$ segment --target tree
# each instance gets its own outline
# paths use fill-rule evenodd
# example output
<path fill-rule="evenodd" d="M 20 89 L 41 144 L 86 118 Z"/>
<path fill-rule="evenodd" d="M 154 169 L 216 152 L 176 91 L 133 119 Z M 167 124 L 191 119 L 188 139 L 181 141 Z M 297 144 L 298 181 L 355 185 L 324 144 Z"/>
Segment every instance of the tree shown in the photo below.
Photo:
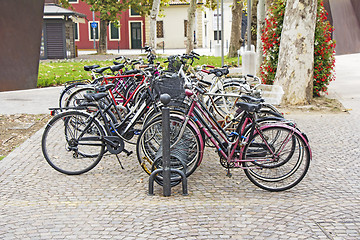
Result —
<path fill-rule="evenodd" d="M 284 19 L 283 28 L 281 35 L 278 65 L 274 84 L 278 84 L 282 86 L 285 93 L 282 102 L 293 105 L 310 103 L 312 98 L 313 86 L 314 48 L 314 37 L 316 21 L 317 0 L 304 0 L 300 1 L 296 0 L 287 0 Z"/>
<path fill-rule="evenodd" d="M 245 40 L 241 38 L 241 25 L 242 19 L 243 1 L 235 0 L 233 0 L 233 3 L 231 8 L 232 14 L 232 18 L 231 33 L 229 49 L 228 58 L 237 56 L 237 50 L 239 50 L 244 41 Z"/>
<path fill-rule="evenodd" d="M 186 48 L 186 53 L 190 53 L 194 48 L 194 41 L 195 23 L 195 16 L 197 5 L 196 7 L 197 0 L 190 0 L 190 4 L 188 10 L 187 32 L 187 38 L 186 43 L 187 41 Z"/>
<path fill-rule="evenodd" d="M 262 32 L 264 28 L 265 24 L 265 1 L 263 0 L 259 0 L 257 8 L 257 41 L 256 52 L 257 58 L 256 56 L 257 75 L 259 75 L 261 63 L 263 62 L 263 56 L 262 52 L 263 46 L 261 39 Z"/>
<path fill-rule="evenodd" d="M 150 7 L 152 4 L 152 0 L 148 1 L 146 0 L 129 0 L 125 1 L 113 0 L 80 0 L 85 2 L 91 6 L 89 10 L 96 12 L 100 18 L 100 27 L 99 46 L 97 51 L 100 55 L 106 53 L 107 49 L 107 32 L 108 26 L 110 22 L 117 24 L 121 17 L 120 13 L 129 9 L 130 8 L 142 15 L 148 14 Z M 72 7 L 67 0 L 58 0 L 64 7 Z"/>
<path fill-rule="evenodd" d="M 323 0 L 317 0 L 317 13 L 314 42 L 314 59 L 313 82 L 313 97 L 319 96 L 323 93 L 327 93 L 327 86 L 331 81 L 335 80 L 335 74 L 334 70 L 335 62 L 335 41 L 332 39 L 331 34 L 334 30 L 328 20 L 326 15 L 328 15 L 323 5 Z M 270 7 L 267 12 L 266 23 L 262 36 L 264 60 L 262 64 L 260 73 L 263 83 L 268 84 L 273 84 L 277 70 L 280 45 L 280 41 L 282 33 L 285 8 L 286 8 L 286 0 L 276 0 Z"/>
<path fill-rule="evenodd" d="M 159 11 L 160 5 L 161 0 L 153 0 L 152 8 L 150 12 L 150 23 L 149 25 L 150 29 L 149 34 L 150 32 L 149 41 L 149 46 L 153 49 L 155 50 L 156 48 L 156 22 Z"/>

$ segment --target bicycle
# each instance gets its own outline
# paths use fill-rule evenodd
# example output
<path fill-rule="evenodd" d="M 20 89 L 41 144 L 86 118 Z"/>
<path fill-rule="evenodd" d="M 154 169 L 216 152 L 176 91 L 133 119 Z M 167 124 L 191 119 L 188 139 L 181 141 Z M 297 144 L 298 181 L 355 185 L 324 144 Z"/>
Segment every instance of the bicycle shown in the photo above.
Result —
<path fill-rule="evenodd" d="M 171 147 L 170 152 L 175 165 L 190 176 L 201 163 L 205 145 L 201 135 L 202 131 L 215 146 L 219 154 L 221 165 L 227 168 L 229 177 L 231 168 L 241 168 L 252 183 L 261 188 L 270 191 L 283 191 L 291 188 L 298 184 L 304 177 L 309 167 L 311 157 L 311 150 L 306 135 L 296 128 L 294 124 L 288 121 L 282 122 L 258 124 L 256 114 L 261 110 L 261 104 L 255 104 L 243 102 L 236 103 L 239 112 L 244 112 L 235 131 L 230 133 L 225 132 L 203 103 L 199 99 L 198 95 L 205 92 L 201 88 L 195 87 L 194 91 L 185 90 L 186 95 L 191 101 L 189 109 L 185 115 L 171 114 L 171 124 L 174 128 L 171 132 Z M 160 149 L 157 144 L 161 130 L 161 119 L 154 119 L 145 126 L 139 136 L 136 150 L 139 163 L 147 173 L 153 172 L 160 160 L 155 157 Z M 187 156 L 177 156 L 177 150 L 173 154 L 173 150 L 181 147 L 176 147 L 191 138 L 195 140 L 191 148 L 192 152 L 185 152 Z M 174 176 L 171 181 L 176 185 L 180 179 Z M 161 183 L 161 175 L 157 180 Z"/>
<path fill-rule="evenodd" d="M 106 113 L 112 105 L 104 106 L 101 101 L 109 94 L 102 92 L 101 93 L 85 94 L 85 98 L 90 102 L 96 102 L 98 111 L 92 114 L 89 114 L 80 110 L 86 110 L 86 106 L 80 106 L 73 110 L 59 113 L 52 118 L 46 126 L 42 138 L 42 151 L 45 158 L 51 167 L 60 172 L 69 175 L 78 175 L 89 171 L 95 167 L 100 161 L 106 152 L 110 152 L 111 154 L 115 154 L 117 159 L 122 167 L 118 154 L 124 152 L 128 155 L 133 154 L 124 148 L 124 142 L 116 129 L 115 125 L 108 117 Z M 107 91 L 111 86 L 106 86 L 103 91 Z M 98 119 L 102 119 L 102 125 Z"/>

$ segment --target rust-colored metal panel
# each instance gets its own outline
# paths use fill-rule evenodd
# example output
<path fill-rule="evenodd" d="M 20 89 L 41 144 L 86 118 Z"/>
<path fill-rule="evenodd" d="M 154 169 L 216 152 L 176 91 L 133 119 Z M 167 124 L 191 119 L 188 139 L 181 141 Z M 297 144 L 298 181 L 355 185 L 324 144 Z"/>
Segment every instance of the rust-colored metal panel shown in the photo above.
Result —
<path fill-rule="evenodd" d="M 0 0 L 0 54 L 0 64 L 1 68 L 0 75 L 0 91 L 16 90 L 25 89 L 36 88 L 38 75 L 39 57 L 42 27 L 43 12 L 44 0 Z"/>
<path fill-rule="evenodd" d="M 357 14 L 360 12 L 355 10 L 351 0 L 330 0 L 331 11 L 335 29 L 334 34 L 334 38 L 336 41 L 336 55 L 355 53 L 360 53 L 360 27 Z"/>
<path fill-rule="evenodd" d="M 358 0 L 351 0 L 352 6 L 353 4 L 354 11 L 356 14 L 357 19 L 358 21 L 359 26 L 360 24 L 360 1 Z"/>

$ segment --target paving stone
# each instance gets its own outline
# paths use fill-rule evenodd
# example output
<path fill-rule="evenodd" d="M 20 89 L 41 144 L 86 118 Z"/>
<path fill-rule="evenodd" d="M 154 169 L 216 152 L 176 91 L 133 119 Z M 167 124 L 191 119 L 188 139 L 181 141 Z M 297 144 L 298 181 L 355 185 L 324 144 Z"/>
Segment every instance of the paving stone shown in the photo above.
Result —
<path fill-rule="evenodd" d="M 37 133 L 0 162 L 0 239 L 108 239 L 234 239 L 327 239 L 327 233 L 334 238 L 349 239 L 360 239 L 360 182 L 359 178 L 360 166 L 357 161 L 360 157 L 360 127 L 357 123 L 360 115 L 356 113 L 349 114 L 326 114 L 292 115 L 299 127 L 308 135 L 313 153 L 313 157 L 308 174 L 296 187 L 286 192 L 272 193 L 261 190 L 251 183 L 241 170 L 233 170 L 233 178 L 227 178 L 213 149 L 206 149 L 204 161 L 189 179 L 188 187 L 190 195 L 186 197 L 182 196 L 180 186 L 173 189 L 173 195 L 167 198 L 163 197 L 161 187 L 155 186 L 155 196 L 147 196 L 147 183 L 148 175 L 139 166 L 135 155 L 129 157 L 119 154 L 126 170 L 122 170 L 113 155 L 104 157 L 97 167 L 85 174 L 77 176 L 69 176 L 58 173 L 47 164 L 41 153 L 40 142 L 42 131 Z M 140 178 L 144 179 L 142 183 L 136 182 Z M 134 151 L 134 146 L 128 147 Z"/>

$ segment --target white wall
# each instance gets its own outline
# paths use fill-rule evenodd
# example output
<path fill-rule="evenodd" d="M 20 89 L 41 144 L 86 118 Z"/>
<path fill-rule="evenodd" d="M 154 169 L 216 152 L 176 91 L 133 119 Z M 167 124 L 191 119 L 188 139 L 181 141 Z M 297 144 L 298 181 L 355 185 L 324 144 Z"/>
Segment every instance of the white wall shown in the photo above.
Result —
<path fill-rule="evenodd" d="M 164 9 L 163 13 L 164 17 L 158 17 L 158 21 L 163 21 L 164 38 L 157 38 L 157 44 L 165 40 L 165 48 L 185 48 L 184 42 L 186 39 L 184 36 L 184 22 L 187 18 L 187 11 L 188 5 L 182 5 L 180 6 L 171 6 Z"/>
<path fill-rule="evenodd" d="M 217 28 L 216 20 L 214 14 L 217 14 L 217 10 L 212 10 L 206 9 L 205 11 L 206 15 L 206 19 L 204 15 L 203 22 L 204 29 L 203 31 L 204 47 L 209 48 L 210 48 L 210 42 L 211 44 L 211 48 L 214 49 L 214 45 L 218 42 L 214 39 L 214 32 Z M 227 52 L 230 42 L 231 29 L 232 19 L 231 7 L 232 1 L 224 0 L 224 44 L 225 52 Z M 221 16 L 221 6 L 219 6 L 219 13 Z M 220 19 L 219 25 L 220 31 L 221 29 L 221 21 Z M 221 40 L 219 43 L 221 44 Z M 206 31 L 205 29 L 206 26 Z"/>

